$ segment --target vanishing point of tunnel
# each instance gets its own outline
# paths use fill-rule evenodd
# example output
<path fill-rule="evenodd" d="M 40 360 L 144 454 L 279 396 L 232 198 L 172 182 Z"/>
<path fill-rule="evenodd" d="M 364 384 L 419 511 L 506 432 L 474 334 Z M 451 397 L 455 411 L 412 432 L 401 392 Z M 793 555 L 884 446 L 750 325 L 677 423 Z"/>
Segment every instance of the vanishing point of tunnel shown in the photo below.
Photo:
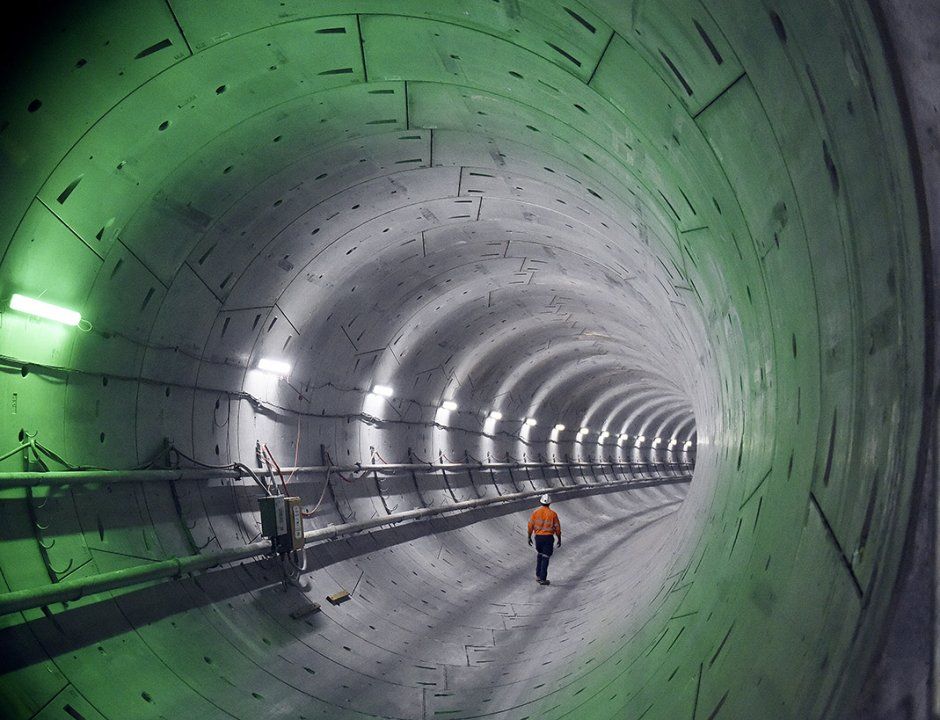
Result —
<path fill-rule="evenodd" d="M 846 716 L 879 649 L 911 518 L 928 376 L 922 216 L 901 91 L 875 7 L 863 1 L 655 0 L 136 0 L 67 4 L 35 13 L 34 31 L 8 54 L 0 113 L 0 718 L 47 720 L 154 718 L 605 720 L 834 720 Z M 538 583 L 525 525 L 546 492 L 563 528 L 545 586 Z"/>

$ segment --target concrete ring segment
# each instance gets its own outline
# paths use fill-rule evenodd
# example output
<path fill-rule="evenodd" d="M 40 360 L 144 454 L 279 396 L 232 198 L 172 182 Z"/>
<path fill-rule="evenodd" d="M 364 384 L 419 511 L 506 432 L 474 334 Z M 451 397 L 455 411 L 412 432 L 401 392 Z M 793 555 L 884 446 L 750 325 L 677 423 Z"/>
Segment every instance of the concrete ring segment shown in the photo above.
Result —
<path fill-rule="evenodd" d="M 244 464 L 265 475 L 264 446 L 280 466 L 332 466 L 277 482 L 302 499 L 308 530 L 527 491 L 527 499 L 474 506 L 311 544 L 300 558 L 257 557 L 0 616 L 0 707 L 8 718 L 430 718 L 553 719 L 838 718 L 847 711 L 875 651 L 897 574 L 914 491 L 926 379 L 921 217 L 899 98 L 874 16 L 865 3 L 731 0 L 512 0 L 259 2 L 142 0 L 65 5 L 17 51 L 0 99 L 0 452 L 13 484 L 0 488 L 0 595 L 250 545 L 259 540 L 258 486 L 245 474 L 17 487 L 22 471 Z M 544 586 L 536 583 L 525 523 L 546 489 L 564 528 Z M 81 314 L 74 327 L 15 308 L 14 294 Z M 366 471 L 355 464 L 409 466 Z M 629 476 L 657 481 L 623 487 Z"/>

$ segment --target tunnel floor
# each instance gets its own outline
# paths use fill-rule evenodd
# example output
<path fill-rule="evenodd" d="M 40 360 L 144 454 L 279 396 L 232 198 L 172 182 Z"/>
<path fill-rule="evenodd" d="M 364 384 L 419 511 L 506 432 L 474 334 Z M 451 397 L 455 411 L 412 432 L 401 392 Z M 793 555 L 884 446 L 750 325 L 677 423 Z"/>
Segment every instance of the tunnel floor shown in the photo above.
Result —
<path fill-rule="evenodd" d="M 629 639 L 631 615 L 647 606 L 662 580 L 655 571 L 657 553 L 675 532 L 675 517 L 685 485 L 629 491 L 624 497 L 598 496 L 553 503 L 563 522 L 563 543 L 552 558 L 549 572 L 550 586 L 539 586 L 534 579 L 535 552 L 525 544 L 525 525 L 532 508 L 458 529 L 446 531 L 325 568 L 310 575 L 310 596 L 326 607 L 313 622 L 316 639 L 299 633 L 299 643 L 309 643 L 316 653 L 324 640 L 332 645 L 317 662 L 335 665 L 325 672 L 350 689 L 332 701 L 351 709 L 403 718 L 481 716 L 543 703 L 552 692 L 579 679 L 573 664 L 580 655 L 588 667 L 607 658 L 603 640 L 593 649 L 587 641 L 622 632 L 621 644 Z M 351 589 L 359 585 L 351 601 L 332 608 L 322 598 L 340 587 Z M 340 639 L 347 635 L 371 647 L 361 654 Z M 316 689 L 314 695 L 336 686 L 332 682 Z M 381 666 L 373 659 L 377 650 L 383 655 Z M 350 671 L 367 676 L 356 678 Z"/>
<path fill-rule="evenodd" d="M 662 577 L 660 553 L 670 552 L 686 484 L 632 489 L 552 503 L 562 521 L 563 543 L 550 561 L 550 586 L 537 585 L 534 576 L 535 551 L 526 545 L 525 525 L 534 504 L 472 522 L 458 514 L 395 529 L 395 537 L 380 533 L 309 547 L 305 591 L 284 583 L 280 567 L 271 561 L 253 562 L 120 595 L 114 601 L 80 607 L 57 616 L 55 624 L 35 623 L 33 629 L 45 646 L 76 670 L 75 690 L 82 693 L 82 676 L 100 688 L 101 676 L 82 661 L 92 654 L 113 671 L 112 689 L 94 708 L 103 717 L 151 716 L 217 718 L 457 718 L 476 717 L 521 718 L 547 712 L 551 718 L 577 714 L 553 712 L 552 694 L 580 682 L 587 687 L 580 698 L 623 693 L 623 683 L 613 690 L 583 679 L 636 637 L 670 580 Z M 334 607 L 325 597 L 344 588 L 352 598 Z M 320 612 L 304 613 L 313 601 L 323 606 Z M 136 664 L 117 663 L 118 650 Z"/>

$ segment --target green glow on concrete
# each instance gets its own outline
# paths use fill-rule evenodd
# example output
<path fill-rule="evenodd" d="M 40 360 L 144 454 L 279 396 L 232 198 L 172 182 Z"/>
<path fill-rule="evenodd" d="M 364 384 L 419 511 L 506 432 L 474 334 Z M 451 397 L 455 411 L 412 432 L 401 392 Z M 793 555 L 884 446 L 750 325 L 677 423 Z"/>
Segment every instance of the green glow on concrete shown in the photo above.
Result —
<path fill-rule="evenodd" d="M 298 424 L 241 401 L 255 357 L 278 354 L 326 398 L 316 412 L 348 412 L 342 389 L 371 386 L 359 359 L 403 336 L 442 367 L 453 346 L 529 399 L 563 371 L 572 373 L 549 399 L 562 404 L 595 374 L 575 375 L 579 346 L 564 356 L 544 337 L 546 363 L 520 340 L 539 327 L 528 308 L 504 328 L 485 325 L 488 303 L 530 266 L 517 263 L 493 289 L 468 273 L 448 285 L 434 243 L 459 257 L 458 269 L 486 263 L 517 241 L 481 253 L 459 219 L 473 202 L 472 222 L 544 241 L 561 269 L 531 307 L 565 314 L 555 286 L 585 294 L 571 316 L 598 326 L 590 341 L 606 359 L 656 363 L 680 371 L 698 431 L 696 480 L 681 511 L 682 524 L 656 571 L 665 579 L 633 614 L 607 604 L 611 622 L 563 661 L 566 679 L 538 692 L 526 685 L 519 708 L 497 679 L 482 689 L 504 694 L 496 718 L 835 718 L 848 707 L 875 648 L 902 550 L 921 423 L 923 316 L 918 223 L 906 143 L 878 32 L 864 3 L 594 0 L 232 2 L 225 0 L 162 0 L 75 11 L 4 89 L 0 114 L 0 292 L 47 293 L 95 319 L 95 332 L 37 337 L 23 317 L 3 314 L 0 347 L 16 372 L 0 373 L 0 452 L 32 431 L 76 463 L 126 468 L 147 461 L 169 436 L 208 463 L 251 458 L 255 436 L 269 437 L 278 457 L 290 457 Z M 106 638 L 93 633 L 95 598 L 1 620 L 6 655 L 0 703 L 15 718 L 47 718 L 67 704 L 84 717 L 299 717 L 404 717 L 407 706 L 460 718 L 481 689 L 434 696 L 416 669 L 398 684 L 376 676 L 367 623 L 347 615 L 320 634 L 271 616 L 269 599 L 224 591 L 201 603 L 162 595 L 169 614 L 152 621 L 115 608 Z M 180 495 L 168 484 L 157 489 L 117 488 L 105 494 L 3 491 L 0 530 L 0 589 L 15 590 L 190 553 L 192 543 L 245 543 L 228 487 Z M 306 427 L 302 451 L 318 462 L 319 445 L 364 456 L 383 436 L 340 419 Z M 299 645 L 314 655 L 348 665 L 389 693 L 342 690 L 342 674 L 304 672 L 304 658 L 274 656 Z M 391 224 L 416 248 L 405 298 L 381 233 Z M 370 286 L 358 323 L 374 318 L 363 339 L 346 326 L 334 332 L 324 319 L 353 303 Z M 373 366 L 404 397 L 435 407 L 450 388 L 442 385 L 415 399 L 396 373 L 400 356 Z M 620 427 L 580 413 L 545 420 L 635 433 L 637 448 L 659 427 Z M 396 447 L 439 449 L 428 432 L 396 436 Z M 299 391 L 272 382 L 271 405 L 295 403 Z M 502 397 L 494 380 L 473 399 L 482 411 Z M 631 306 L 603 307 L 604 296 L 636 287 Z M 500 405 L 511 416 L 539 431 L 528 407 Z M 441 677 L 472 671 L 466 666 L 434 662 Z M 328 207 L 322 222 L 303 223 L 317 203 Z M 293 235 L 304 238 L 286 251 L 277 242 Z M 1 469 L 24 470 L 19 456 Z"/>

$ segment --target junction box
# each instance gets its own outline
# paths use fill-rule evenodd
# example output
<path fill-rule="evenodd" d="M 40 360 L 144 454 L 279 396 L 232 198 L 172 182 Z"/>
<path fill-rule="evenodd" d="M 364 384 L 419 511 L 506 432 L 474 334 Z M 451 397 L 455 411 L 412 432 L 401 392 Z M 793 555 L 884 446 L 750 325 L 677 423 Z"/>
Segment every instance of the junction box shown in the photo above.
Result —
<path fill-rule="evenodd" d="M 272 550 L 277 553 L 283 553 L 302 549 L 305 543 L 301 502 L 299 497 L 280 495 L 259 497 L 259 504 L 262 526 L 262 534 L 272 541 Z"/>

